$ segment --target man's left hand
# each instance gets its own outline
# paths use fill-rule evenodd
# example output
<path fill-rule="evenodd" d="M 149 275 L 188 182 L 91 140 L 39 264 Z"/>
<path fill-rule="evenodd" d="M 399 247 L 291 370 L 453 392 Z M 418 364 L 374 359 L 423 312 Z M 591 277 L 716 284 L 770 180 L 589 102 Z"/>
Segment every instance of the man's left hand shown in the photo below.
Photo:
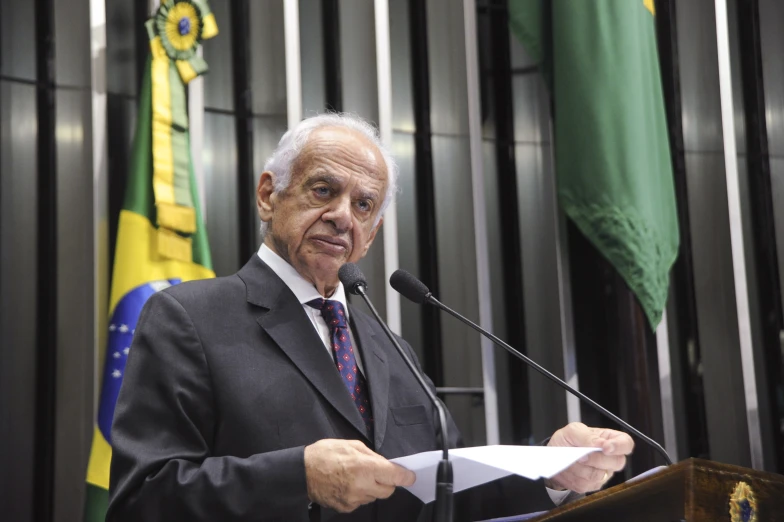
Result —
<path fill-rule="evenodd" d="M 598 490 L 611 478 L 614 473 L 623 469 L 626 463 L 626 456 L 630 454 L 634 447 L 634 441 L 625 433 L 609 429 L 599 428 L 592 428 L 578 422 L 573 422 L 555 432 L 549 441 L 548 446 L 565 447 L 599 447 L 602 451 L 589 454 L 545 483 L 550 487 L 556 489 L 567 489 L 579 493 L 585 493 Z"/>

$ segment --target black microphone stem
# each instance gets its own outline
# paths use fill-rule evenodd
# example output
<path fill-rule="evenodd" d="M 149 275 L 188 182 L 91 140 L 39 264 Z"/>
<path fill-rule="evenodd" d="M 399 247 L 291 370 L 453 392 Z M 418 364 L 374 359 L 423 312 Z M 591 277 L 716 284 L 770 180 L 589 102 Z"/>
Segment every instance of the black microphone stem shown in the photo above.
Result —
<path fill-rule="evenodd" d="M 531 367 L 567 391 L 574 394 L 596 410 L 622 426 L 657 450 L 670 466 L 672 461 L 664 448 L 654 440 L 643 433 L 578 390 L 569 388 L 562 380 L 499 338 L 470 321 L 435 298 L 430 292 L 425 296 L 425 301 L 441 309 L 490 339 L 497 345 L 503 348 L 511 354 L 524 361 Z"/>
<path fill-rule="evenodd" d="M 425 381 L 418 369 L 395 338 L 394 335 L 380 316 L 370 300 L 367 296 L 363 285 L 356 285 L 353 290 L 361 296 L 376 319 L 424 391 L 436 408 L 438 413 L 441 433 L 442 459 L 438 466 L 436 482 L 436 494 L 434 518 L 435 522 L 453 522 L 453 479 L 452 466 L 448 453 L 448 445 L 447 426 L 445 409 L 439 398 L 434 394 Z"/>

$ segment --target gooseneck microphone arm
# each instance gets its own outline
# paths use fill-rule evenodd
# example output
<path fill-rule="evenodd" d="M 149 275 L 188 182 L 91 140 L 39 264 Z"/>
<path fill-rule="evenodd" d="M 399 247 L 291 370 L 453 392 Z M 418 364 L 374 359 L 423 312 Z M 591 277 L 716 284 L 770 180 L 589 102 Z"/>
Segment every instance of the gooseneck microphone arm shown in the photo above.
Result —
<path fill-rule="evenodd" d="M 436 496 L 434 510 L 434 522 L 453 522 L 453 475 L 452 464 L 449 458 L 449 443 L 445 408 L 443 404 L 428 386 L 420 371 L 399 343 L 392 332 L 380 316 L 366 293 L 367 283 L 359 268 L 354 263 L 349 263 L 342 266 L 339 272 L 340 279 L 348 291 L 352 294 L 361 296 L 377 321 L 437 411 L 439 419 L 442 451 L 442 459 L 439 463 L 437 470 L 436 485 Z"/>
<path fill-rule="evenodd" d="M 672 461 L 666 451 L 660 444 L 605 408 L 546 369 L 502 340 L 439 301 L 432 294 L 423 283 L 410 274 L 402 270 L 397 270 L 390 279 L 391 286 L 402 295 L 415 302 L 421 304 L 427 303 L 433 305 L 451 315 L 489 339 L 565 390 L 576 396 L 599 412 L 617 423 L 656 450 L 666 461 L 667 465 L 671 465 Z"/>

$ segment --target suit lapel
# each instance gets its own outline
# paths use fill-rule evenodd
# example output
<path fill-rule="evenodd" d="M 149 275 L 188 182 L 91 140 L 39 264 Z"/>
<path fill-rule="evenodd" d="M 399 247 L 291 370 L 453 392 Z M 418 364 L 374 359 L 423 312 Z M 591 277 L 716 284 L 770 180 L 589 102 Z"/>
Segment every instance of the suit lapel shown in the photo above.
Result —
<path fill-rule="evenodd" d="M 246 283 L 248 303 L 267 309 L 257 317 L 257 322 L 275 342 L 299 370 L 337 411 L 361 433 L 365 433 L 364 423 L 334 366 L 334 362 L 300 304 L 294 295 L 283 282 L 259 257 L 255 255 L 237 275 Z"/>
<path fill-rule="evenodd" d="M 389 384 L 389 370 L 385 353 L 382 347 L 382 341 L 388 345 L 386 338 L 380 338 L 383 334 L 379 333 L 378 338 L 368 317 L 360 314 L 350 307 L 350 315 L 353 333 L 361 353 L 365 376 L 368 384 L 374 421 L 375 448 L 378 452 L 383 442 L 386 429 L 388 406 Z"/>

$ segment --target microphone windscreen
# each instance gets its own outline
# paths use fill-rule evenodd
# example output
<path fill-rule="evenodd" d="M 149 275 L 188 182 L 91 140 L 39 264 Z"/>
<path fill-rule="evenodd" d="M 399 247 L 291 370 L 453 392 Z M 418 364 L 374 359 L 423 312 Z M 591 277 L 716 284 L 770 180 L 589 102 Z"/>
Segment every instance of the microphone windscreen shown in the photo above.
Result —
<path fill-rule="evenodd" d="M 390 285 L 398 292 L 408 299 L 419 304 L 424 304 L 430 292 L 426 285 L 405 270 L 399 269 L 394 272 L 390 278 Z"/>
<path fill-rule="evenodd" d="M 355 295 L 359 295 L 358 287 L 361 286 L 367 287 L 367 282 L 360 268 L 355 263 L 345 263 L 339 270 L 338 275 L 340 280 L 346 289 L 346 290 Z"/>

